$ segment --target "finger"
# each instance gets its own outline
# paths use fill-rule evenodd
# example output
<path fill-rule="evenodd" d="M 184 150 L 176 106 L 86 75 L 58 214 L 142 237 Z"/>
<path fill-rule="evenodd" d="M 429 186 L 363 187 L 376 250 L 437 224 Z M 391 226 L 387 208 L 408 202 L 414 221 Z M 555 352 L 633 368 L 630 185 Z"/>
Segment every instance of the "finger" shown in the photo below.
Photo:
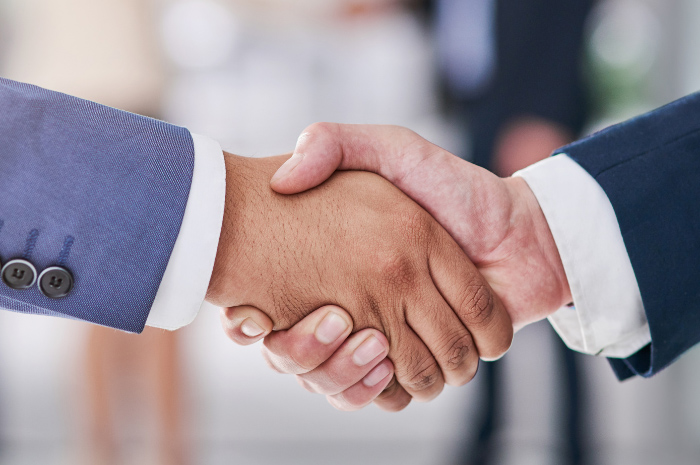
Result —
<path fill-rule="evenodd" d="M 406 313 L 406 321 L 429 349 L 439 365 L 446 383 L 451 385 L 458 386 L 464 385 L 472 379 L 476 373 L 479 361 L 479 356 L 470 333 L 455 313 L 435 287 L 432 288 L 433 295 L 429 294 L 417 305 L 410 306 Z"/>
<path fill-rule="evenodd" d="M 418 162 L 432 151 L 438 148 L 408 129 L 396 126 L 374 125 L 354 125 L 330 123 L 315 123 L 304 130 L 298 141 L 292 157 L 276 172 L 271 181 L 272 188 L 279 193 L 288 194 L 298 193 L 316 186 L 330 177 L 336 169 L 347 170 L 362 170 L 374 172 L 391 181 L 401 178 L 401 174 L 410 171 Z"/>
<path fill-rule="evenodd" d="M 412 398 L 402 386 L 398 382 L 395 376 L 390 379 L 389 383 L 387 386 L 377 397 L 374 402 L 380 409 L 391 412 L 397 412 L 402 410 L 410 404 Z"/>
<path fill-rule="evenodd" d="M 271 332 L 273 327 L 273 323 L 269 317 L 263 312 L 255 307 L 247 306 L 222 308 L 220 315 L 221 322 L 225 332 L 231 340 L 240 345 L 248 345 L 257 342 Z"/>
<path fill-rule="evenodd" d="M 391 339 L 390 357 L 395 366 L 395 377 L 408 394 L 417 401 L 425 402 L 433 399 L 441 392 L 444 386 L 444 380 L 440 367 L 430 351 L 419 337 L 407 325 Z"/>
<path fill-rule="evenodd" d="M 272 368 L 282 373 L 299 374 L 309 372 L 330 358 L 336 350 L 352 332 L 352 320 L 349 314 L 340 307 L 329 305 L 320 308 L 308 315 L 289 330 L 272 332 L 264 339 L 263 356 Z"/>
<path fill-rule="evenodd" d="M 370 404 L 381 393 L 391 380 L 394 374 L 393 365 L 390 360 L 385 359 L 373 369 L 360 381 L 339 393 L 327 396 L 329 403 L 339 410 L 348 411 L 358 410 Z"/>
<path fill-rule="evenodd" d="M 513 327 L 511 319 L 500 300 L 480 273 L 455 242 L 442 230 L 438 237 L 440 237 L 438 246 L 432 249 L 429 256 L 428 265 L 435 284 L 440 293 L 455 312 L 471 334 L 480 357 L 485 360 L 494 360 L 503 356 L 511 346 L 513 338 Z"/>
<path fill-rule="evenodd" d="M 298 384 L 306 390 L 311 393 L 317 393 L 313 387 L 302 378 L 301 379 L 301 375 L 295 375 L 295 379 L 297 380 Z"/>
<path fill-rule="evenodd" d="M 306 373 L 299 376 L 313 392 L 328 395 L 335 395 L 358 383 L 386 358 L 389 350 L 389 344 L 385 336 L 379 331 L 372 329 L 365 329 L 349 337 L 335 352 L 331 357 L 318 367 Z"/>

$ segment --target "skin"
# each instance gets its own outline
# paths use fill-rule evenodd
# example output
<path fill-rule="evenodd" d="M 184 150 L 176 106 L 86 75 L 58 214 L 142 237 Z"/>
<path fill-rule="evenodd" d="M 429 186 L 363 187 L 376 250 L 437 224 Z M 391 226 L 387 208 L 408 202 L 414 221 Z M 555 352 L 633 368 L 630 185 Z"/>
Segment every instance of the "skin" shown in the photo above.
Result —
<path fill-rule="evenodd" d="M 271 185 L 278 193 L 291 194 L 305 191 L 316 186 L 337 170 L 364 170 L 379 174 L 400 189 L 428 211 L 449 233 L 473 262 L 503 302 L 516 330 L 530 323 L 541 320 L 571 301 L 571 293 L 553 237 L 536 198 L 525 182 L 519 178 L 500 178 L 453 155 L 404 128 L 388 126 L 348 125 L 321 123 L 307 128 L 300 138 L 292 159 L 272 178 Z M 288 346 L 275 348 L 282 354 L 295 343 L 290 340 Z M 329 359 L 338 357 L 327 349 Z M 362 406 L 369 401 L 363 398 Z"/>
<path fill-rule="evenodd" d="M 329 386 L 324 386 L 317 372 L 309 374 L 321 360 L 306 360 L 314 347 L 297 340 L 293 345 L 294 325 L 318 308 L 334 305 L 336 315 L 348 325 L 343 334 L 367 328 L 374 330 L 346 340 L 337 339 L 341 353 L 356 353 L 366 337 L 375 336 L 382 349 L 374 359 L 352 372 L 350 378 L 337 381 L 345 386 L 355 375 L 367 375 L 388 354 L 394 374 L 381 395 L 386 409 L 400 409 L 412 399 L 430 400 L 440 393 L 444 383 L 463 385 L 474 376 L 480 355 L 493 358 L 501 356 L 512 342 L 512 323 L 500 300 L 452 238 L 428 213 L 381 177 L 368 173 L 337 173 L 317 188 L 295 196 L 280 195 L 270 188 L 269 179 L 288 157 L 252 159 L 226 154 L 227 186 L 224 220 L 207 300 L 223 308 L 259 309 L 270 319 L 257 326 L 281 332 L 267 341 L 269 363 L 279 371 L 298 374 L 305 371 L 319 393 L 338 394 Z M 323 318 L 312 316 L 310 325 L 316 338 Z M 229 322 L 224 323 L 228 333 L 239 331 Z M 242 324 L 246 318 L 234 317 Z"/>

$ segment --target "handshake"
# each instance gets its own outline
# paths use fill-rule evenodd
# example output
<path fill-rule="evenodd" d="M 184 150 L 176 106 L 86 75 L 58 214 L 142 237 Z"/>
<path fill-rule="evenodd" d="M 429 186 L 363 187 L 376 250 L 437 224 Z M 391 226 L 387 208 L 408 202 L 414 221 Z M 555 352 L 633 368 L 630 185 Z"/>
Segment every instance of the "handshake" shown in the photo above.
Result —
<path fill-rule="evenodd" d="M 243 345 L 264 339 L 263 356 L 276 371 L 295 374 L 303 387 L 326 396 L 337 409 L 354 410 L 374 402 L 383 409 L 395 411 L 406 407 L 411 400 L 426 401 L 438 396 L 444 385 L 464 385 L 475 375 L 479 359 L 496 360 L 510 348 L 514 331 L 528 324 L 543 319 L 573 299 L 551 230 L 533 193 L 522 178 L 500 178 L 445 151 L 403 127 L 324 124 L 311 125 L 300 138 L 293 156 L 254 159 L 225 154 L 227 185 L 224 217 L 214 268 L 206 299 L 222 308 L 222 322 L 228 337 Z"/>

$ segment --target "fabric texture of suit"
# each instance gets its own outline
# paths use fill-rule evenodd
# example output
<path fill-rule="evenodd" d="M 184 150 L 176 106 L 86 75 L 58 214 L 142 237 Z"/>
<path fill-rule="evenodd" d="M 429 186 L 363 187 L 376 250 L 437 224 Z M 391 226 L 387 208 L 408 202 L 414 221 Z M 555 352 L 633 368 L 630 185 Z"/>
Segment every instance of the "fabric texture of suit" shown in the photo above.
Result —
<path fill-rule="evenodd" d="M 49 266 L 60 265 L 71 271 L 75 284 L 70 294 L 60 300 L 43 296 L 36 286 L 19 291 L 0 283 L 0 307 L 19 312 L 69 317 L 133 332 L 140 332 L 144 326 L 177 237 L 188 198 L 194 162 L 194 153 L 191 135 L 186 129 L 25 84 L 0 78 L 0 152 L 3 167 L 0 171 L 0 253 L 3 263 L 15 258 L 23 258 L 32 262 L 39 272 Z"/>
<path fill-rule="evenodd" d="M 620 379 L 636 375 L 650 377 L 670 364 L 700 340 L 700 93 L 684 98 L 647 114 L 604 130 L 558 151 L 567 154 L 582 166 L 604 189 L 615 211 L 625 245 L 640 289 L 651 334 L 652 343 L 627 359 L 609 361 Z"/>

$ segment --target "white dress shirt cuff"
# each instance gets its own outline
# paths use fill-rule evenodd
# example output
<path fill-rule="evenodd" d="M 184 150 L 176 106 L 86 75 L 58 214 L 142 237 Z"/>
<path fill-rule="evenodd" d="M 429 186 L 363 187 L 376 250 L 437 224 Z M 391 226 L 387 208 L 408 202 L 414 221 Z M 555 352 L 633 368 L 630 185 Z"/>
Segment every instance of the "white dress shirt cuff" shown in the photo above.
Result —
<path fill-rule="evenodd" d="M 194 146 L 194 168 L 189 196 L 180 230 L 164 275 L 146 323 L 149 326 L 170 330 L 178 329 L 192 322 L 198 313 L 205 297 L 214 265 L 223 218 L 225 198 L 225 167 L 222 149 L 217 142 L 199 135 L 192 134 Z"/>
<path fill-rule="evenodd" d="M 574 307 L 562 307 L 548 319 L 568 347 L 584 353 L 625 359 L 650 343 L 651 338 L 639 288 L 623 240 L 613 207 L 604 191 L 591 175 L 564 153 L 544 160 L 518 172 L 514 176 L 522 177 L 533 191 L 543 211 L 560 254 L 572 294 Z"/>

